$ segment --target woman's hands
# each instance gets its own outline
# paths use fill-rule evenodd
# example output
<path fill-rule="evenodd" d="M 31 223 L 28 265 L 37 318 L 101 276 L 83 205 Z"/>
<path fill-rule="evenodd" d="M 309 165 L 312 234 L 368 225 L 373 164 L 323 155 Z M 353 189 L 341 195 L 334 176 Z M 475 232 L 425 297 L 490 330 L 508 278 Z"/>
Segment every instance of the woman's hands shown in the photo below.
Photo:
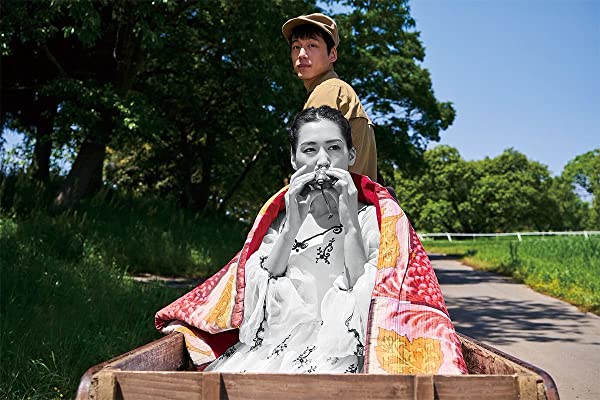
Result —
<path fill-rule="evenodd" d="M 327 171 L 327 175 L 339 179 L 333 186 L 339 194 L 338 208 L 340 221 L 344 227 L 345 234 L 344 239 L 344 253 L 346 277 L 348 288 L 352 288 L 358 279 L 364 272 L 364 268 L 367 258 L 358 217 L 358 191 L 349 172 L 346 170 L 338 168 L 331 168 Z"/>
<path fill-rule="evenodd" d="M 285 227 L 295 236 L 298 232 L 304 220 L 308 214 L 310 207 L 309 199 L 300 195 L 306 184 L 315 179 L 315 171 L 307 172 L 308 166 L 304 165 L 291 176 L 289 188 L 285 196 L 287 222 Z"/>
<path fill-rule="evenodd" d="M 309 169 L 307 165 L 304 165 L 291 176 L 289 188 L 285 195 L 286 213 L 286 222 L 283 229 L 264 264 L 264 268 L 272 275 L 279 276 L 285 273 L 293 244 L 296 237 L 310 209 L 310 194 L 304 198 L 301 193 L 307 183 L 315 179 L 315 171 L 307 172 Z"/>
<path fill-rule="evenodd" d="M 347 170 L 332 167 L 326 171 L 327 175 L 338 179 L 332 187 L 339 193 L 338 209 L 340 220 L 345 229 L 355 229 L 360 232 L 360 228 L 358 218 L 358 191 L 354 183 L 350 174 Z"/>

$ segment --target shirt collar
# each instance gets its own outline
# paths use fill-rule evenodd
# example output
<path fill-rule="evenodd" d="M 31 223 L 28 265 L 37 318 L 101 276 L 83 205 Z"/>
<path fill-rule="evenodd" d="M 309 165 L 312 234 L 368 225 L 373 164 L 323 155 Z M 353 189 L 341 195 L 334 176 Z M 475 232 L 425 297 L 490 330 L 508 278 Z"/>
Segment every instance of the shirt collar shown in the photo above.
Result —
<path fill-rule="evenodd" d="M 317 86 L 323 82 L 329 79 L 335 78 L 339 78 L 337 74 L 333 69 L 329 69 L 315 79 L 308 89 L 307 93 L 310 94 L 316 87 Z"/>

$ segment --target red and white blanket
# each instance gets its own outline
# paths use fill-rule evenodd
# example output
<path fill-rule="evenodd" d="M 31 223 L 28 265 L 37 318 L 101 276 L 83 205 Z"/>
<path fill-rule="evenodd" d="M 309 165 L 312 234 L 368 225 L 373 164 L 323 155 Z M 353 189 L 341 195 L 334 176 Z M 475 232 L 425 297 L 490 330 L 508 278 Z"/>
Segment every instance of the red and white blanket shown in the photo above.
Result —
<path fill-rule="evenodd" d="M 381 236 L 375 285 L 372 292 L 365 349 L 364 373 L 416 374 L 466 374 L 467 370 L 463 359 L 460 343 L 451 321 L 436 277 L 428 257 L 417 235 L 401 208 L 385 188 L 363 176 L 351 174 L 358 191 L 359 202 L 375 205 Z M 165 333 L 179 331 L 185 335 L 186 345 L 192 360 L 199 369 L 219 356 L 238 341 L 238 329 L 243 321 L 246 261 L 258 248 L 271 223 L 285 207 L 284 196 L 288 188 L 284 188 L 268 200 L 259 213 L 241 251 L 224 267 L 207 280 L 157 313 L 155 317 L 156 328 Z"/>

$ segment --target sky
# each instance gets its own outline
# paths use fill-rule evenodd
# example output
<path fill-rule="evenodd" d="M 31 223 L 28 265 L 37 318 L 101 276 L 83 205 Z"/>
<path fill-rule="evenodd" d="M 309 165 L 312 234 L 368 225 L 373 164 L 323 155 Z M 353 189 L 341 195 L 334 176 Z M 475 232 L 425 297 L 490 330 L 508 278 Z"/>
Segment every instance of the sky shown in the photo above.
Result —
<path fill-rule="evenodd" d="M 600 0 L 410 0 L 411 12 L 426 50 L 426 57 L 423 64 L 431 73 L 433 88 L 438 101 L 451 101 L 458 113 L 453 125 L 441 134 L 441 143 L 457 148 L 464 159 L 475 160 L 496 156 L 511 147 L 525 154 L 529 159 L 547 165 L 553 175 L 560 175 L 565 165 L 576 156 L 600 147 Z"/>

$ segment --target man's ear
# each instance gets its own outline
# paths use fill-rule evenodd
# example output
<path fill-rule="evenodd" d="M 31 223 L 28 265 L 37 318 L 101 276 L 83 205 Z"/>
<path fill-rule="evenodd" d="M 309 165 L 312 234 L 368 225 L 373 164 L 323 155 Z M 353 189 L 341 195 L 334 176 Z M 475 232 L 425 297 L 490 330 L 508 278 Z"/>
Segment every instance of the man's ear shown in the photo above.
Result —
<path fill-rule="evenodd" d="M 291 153 L 291 164 L 294 171 L 297 171 L 298 168 L 297 167 L 295 154 L 292 151 Z"/>
<path fill-rule="evenodd" d="M 349 154 L 349 160 L 348 164 L 349 166 L 353 166 L 356 160 L 356 150 L 354 147 L 350 149 Z"/>
<path fill-rule="evenodd" d="M 329 54 L 329 59 L 330 63 L 335 63 L 333 62 L 337 61 L 338 56 L 337 53 L 337 48 L 335 45 L 331 50 Z"/>

